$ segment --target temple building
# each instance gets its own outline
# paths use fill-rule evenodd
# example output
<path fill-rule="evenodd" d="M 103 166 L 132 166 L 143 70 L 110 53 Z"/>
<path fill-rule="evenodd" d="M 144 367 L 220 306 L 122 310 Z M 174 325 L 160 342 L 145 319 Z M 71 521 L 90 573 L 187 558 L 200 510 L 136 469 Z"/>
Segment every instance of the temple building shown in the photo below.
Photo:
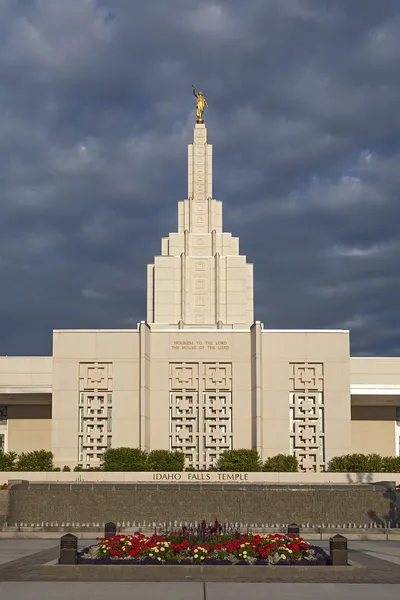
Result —
<path fill-rule="evenodd" d="M 105 330 L 54 330 L 52 357 L 0 357 L 0 448 L 7 451 L 53 450 L 56 466 L 99 467 L 106 448 L 123 446 L 184 451 L 187 465 L 203 470 L 214 465 L 223 451 L 234 448 L 256 448 L 263 459 L 280 453 L 297 455 L 302 471 L 323 471 L 332 457 L 353 452 L 398 455 L 400 434 L 400 358 L 351 358 L 348 330 L 270 330 L 254 319 L 253 290 L 253 267 L 240 252 L 238 238 L 223 230 L 222 203 L 212 197 L 212 148 L 207 139 L 207 129 L 198 110 L 193 141 L 188 148 L 188 198 L 178 203 L 178 229 L 161 240 L 161 252 L 147 268 L 147 318 L 134 329 Z"/>

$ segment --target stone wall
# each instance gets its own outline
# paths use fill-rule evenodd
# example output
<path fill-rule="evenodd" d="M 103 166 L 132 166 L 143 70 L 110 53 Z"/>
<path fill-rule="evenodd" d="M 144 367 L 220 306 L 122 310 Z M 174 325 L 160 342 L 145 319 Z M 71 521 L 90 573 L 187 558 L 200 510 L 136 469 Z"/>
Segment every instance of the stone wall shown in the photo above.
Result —
<path fill-rule="evenodd" d="M 380 524 L 397 522 L 395 494 L 391 485 L 330 485 L 308 486 L 212 484 L 204 485 L 186 484 L 33 484 L 25 483 L 12 485 L 9 491 L 8 526 L 66 523 L 87 524 L 113 522 L 156 523 L 174 521 L 192 522 L 204 519 L 211 522 L 217 518 L 221 522 L 241 522 L 251 524 L 287 524 L 293 522 L 318 526 L 325 524 L 353 524 L 360 526 L 374 522 Z"/>
<path fill-rule="evenodd" d="M 328 484 L 332 485 L 343 484 L 374 484 L 384 482 L 392 482 L 400 486 L 400 473 L 377 473 L 309 472 L 305 473 L 299 472 L 184 472 L 129 472 L 121 471 L 115 472 L 99 471 L 65 472 L 15 471 L 11 472 L 0 472 L 0 483 L 27 481 L 34 483 L 112 483 L 126 483 L 130 484 L 143 483 L 196 483 L 209 484 L 241 483 L 260 485 L 278 484 L 283 485 L 311 485 Z"/>
<path fill-rule="evenodd" d="M 8 491 L 4 490 L 0 490 L 0 527 L 2 526 L 6 519 L 7 512 L 8 498 Z"/>

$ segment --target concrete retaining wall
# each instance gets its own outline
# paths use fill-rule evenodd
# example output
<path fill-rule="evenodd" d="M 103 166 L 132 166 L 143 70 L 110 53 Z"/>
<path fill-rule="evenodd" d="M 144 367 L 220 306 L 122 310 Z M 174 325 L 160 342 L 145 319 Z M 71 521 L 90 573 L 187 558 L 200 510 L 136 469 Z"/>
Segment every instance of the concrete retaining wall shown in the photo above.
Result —
<path fill-rule="evenodd" d="M 6 514 L 7 505 L 8 493 L 6 490 L 0 490 L 0 515 L 2 515 Z"/>
<path fill-rule="evenodd" d="M 26 484 L 13 484 L 9 491 L 8 525 L 51 523 L 72 523 L 139 522 L 156 523 L 174 521 L 193 522 L 203 520 L 212 521 L 217 518 L 222 522 L 242 522 L 263 524 L 308 523 L 313 525 L 350 523 L 359 526 L 374 522 L 380 524 L 397 521 L 395 492 L 389 486 L 373 485 L 330 485 L 308 486 L 213 484 L 106 484 Z"/>
<path fill-rule="evenodd" d="M 0 526 L 1 528 L 6 520 L 8 501 L 8 492 L 6 491 L 0 490 Z"/>
<path fill-rule="evenodd" d="M 328 483 L 341 484 L 376 483 L 383 481 L 390 481 L 400 485 L 400 473 L 270 473 L 264 472 L 256 473 L 252 472 L 244 473 L 186 472 L 166 473 L 144 472 L 17 472 L 0 472 L 0 485 L 11 480 L 27 480 L 33 482 L 97 482 L 112 483 L 116 482 L 129 483 L 164 481 L 173 481 L 177 483 L 223 483 L 227 482 L 252 483 L 313 484 L 324 484 Z"/>

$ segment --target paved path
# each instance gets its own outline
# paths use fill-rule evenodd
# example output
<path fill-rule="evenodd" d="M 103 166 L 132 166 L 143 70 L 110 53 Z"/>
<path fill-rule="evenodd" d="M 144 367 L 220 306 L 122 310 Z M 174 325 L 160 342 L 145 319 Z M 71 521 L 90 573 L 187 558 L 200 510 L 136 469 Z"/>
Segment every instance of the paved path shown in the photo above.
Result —
<path fill-rule="evenodd" d="M 361 552 L 373 557 L 399 565 L 400 565 L 400 541 L 349 541 L 349 548 L 354 551 Z M 327 551 L 329 551 L 329 542 L 325 541 L 313 542 L 314 544 L 323 548 Z"/>
<path fill-rule="evenodd" d="M 49 548 L 53 548 L 58 545 L 57 540 L 53 540 L 29 539 L 25 540 L 9 539 L 0 539 L 0 565 L 40 552 Z"/>
<path fill-rule="evenodd" d="M 400 542 L 383 542 L 357 541 L 349 542 L 350 560 L 366 567 L 351 573 L 322 573 L 317 567 L 309 573 L 283 569 L 268 583 L 232 583 L 230 579 L 222 583 L 184 582 L 171 582 L 167 583 L 122 581 L 116 582 L 100 581 L 104 578 L 100 569 L 95 581 L 67 581 L 53 581 L 39 574 L 39 566 L 58 557 L 59 547 L 55 540 L 0 540 L 0 598 L 11 598 L 29 600 L 101 600 L 116 597 L 139 598 L 143 600 L 187 600 L 241 600 L 247 597 L 252 600 L 279 599 L 336 600 L 338 596 L 343 600 L 388 600 L 400 598 Z M 81 541 L 80 546 L 88 545 L 89 541 Z M 322 541 L 321 546 L 327 548 L 327 543 Z"/>
<path fill-rule="evenodd" d="M 371 600 L 398 600 L 400 592 L 400 585 L 393 585 L 312 584 L 268 583 L 264 584 L 250 583 L 140 583 L 101 583 L 89 582 L 64 584 L 51 582 L 0 582 L 0 597 L 28 600 L 88 600 L 110 600 L 110 598 L 139 598 L 143 600 L 240 600 L 247 598 L 251 600 L 338 600 Z"/>

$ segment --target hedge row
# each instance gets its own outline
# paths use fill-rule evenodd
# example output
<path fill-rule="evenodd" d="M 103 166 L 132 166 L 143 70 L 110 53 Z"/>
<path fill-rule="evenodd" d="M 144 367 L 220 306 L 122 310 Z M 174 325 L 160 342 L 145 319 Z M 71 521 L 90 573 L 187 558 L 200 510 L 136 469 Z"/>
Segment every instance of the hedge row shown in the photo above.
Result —
<path fill-rule="evenodd" d="M 26 452 L 19 455 L 15 452 L 10 452 L 6 453 L 0 452 L 0 471 L 53 471 L 53 454 L 51 451 L 41 450 L 36 450 L 38 451 Z"/>
<path fill-rule="evenodd" d="M 103 470 L 108 472 L 117 471 L 184 471 L 185 457 L 183 453 L 177 451 L 173 452 L 165 450 L 155 450 L 147 452 L 138 448 L 131 448 L 124 447 L 107 450 L 104 455 L 103 466 Z"/>
<path fill-rule="evenodd" d="M 93 470 L 110 472 L 127 471 L 184 471 L 185 458 L 183 452 L 173 452 L 165 450 L 154 450 L 149 452 L 136 448 L 122 448 L 108 449 L 104 455 L 103 468 Z M 211 471 L 252 472 L 298 472 L 298 467 L 297 457 L 281 454 L 268 458 L 264 463 L 256 450 L 238 449 L 222 453 L 216 466 L 210 469 Z M 400 457 L 385 457 L 375 454 L 348 454 L 331 459 L 327 471 L 332 472 L 363 473 L 400 473 Z M 20 454 L 13 452 L 4 453 L 0 451 L 0 471 L 71 471 L 70 467 L 54 468 L 52 451 L 39 450 Z M 73 471 L 82 471 L 82 467 L 75 467 Z"/>
<path fill-rule="evenodd" d="M 129 448 L 124 447 L 107 450 L 104 455 L 103 468 L 93 470 L 110 472 L 127 471 L 184 471 L 185 458 L 183 452 L 173 452 L 165 450 L 154 450 L 149 452 L 136 448 Z M 297 460 L 294 456 L 279 455 L 269 458 L 263 463 L 256 450 L 241 449 L 227 451 L 222 454 L 217 465 L 211 471 L 268 471 L 283 472 L 287 471 L 296 472 L 298 468 Z M 53 452 L 42 450 L 19 454 L 12 452 L 4 453 L 0 452 L 0 471 L 71 471 L 69 466 L 53 468 Z M 75 467 L 73 471 L 82 471 L 82 467 Z"/>
<path fill-rule="evenodd" d="M 366 473 L 400 473 L 400 457 L 386 456 L 381 456 L 377 454 L 349 454 L 336 457 L 331 460 L 328 466 L 328 471 L 333 472 Z"/>
<path fill-rule="evenodd" d="M 164 450 L 155 450 L 149 452 L 134 448 L 119 448 L 106 450 L 104 457 L 104 463 L 102 469 L 96 469 L 94 470 L 115 471 L 183 471 L 185 459 L 183 453 L 179 452 L 171 452 Z M 51 451 L 39 450 L 20 454 L 13 452 L 4 453 L 0 451 L 0 471 L 61 471 L 61 467 L 54 468 L 53 463 L 54 456 Z M 62 471 L 66 472 L 71 471 L 70 466 L 64 466 Z M 82 467 L 75 467 L 73 471 L 82 471 Z"/>
<path fill-rule="evenodd" d="M 241 472 L 258 472 L 262 471 L 273 472 L 294 472 L 298 471 L 298 462 L 296 457 L 282 454 L 269 458 L 263 463 L 261 458 L 256 450 L 239 449 L 235 450 L 226 451 L 220 456 L 216 470 L 222 471 Z"/>
<path fill-rule="evenodd" d="M 106 451 L 104 456 L 103 471 L 184 471 L 185 455 L 180 452 L 171 452 L 164 450 L 155 450 L 149 453 L 136 448 L 114 448 Z M 221 454 L 218 464 L 211 471 L 239 471 L 243 472 L 250 471 L 289 471 L 296 472 L 298 468 L 298 463 L 296 458 L 292 456 L 279 455 L 268 459 L 263 463 L 256 450 L 240 449 L 227 451 Z"/>

